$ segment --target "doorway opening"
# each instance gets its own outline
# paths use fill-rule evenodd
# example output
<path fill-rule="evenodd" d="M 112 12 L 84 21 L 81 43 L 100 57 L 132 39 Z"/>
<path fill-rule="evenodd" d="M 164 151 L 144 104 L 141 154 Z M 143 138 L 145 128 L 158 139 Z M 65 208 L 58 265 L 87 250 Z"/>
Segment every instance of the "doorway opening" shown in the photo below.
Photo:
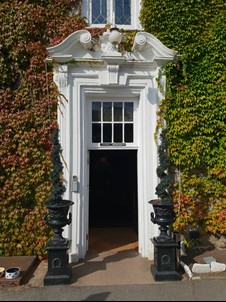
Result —
<path fill-rule="evenodd" d="M 100 250 L 116 248 L 126 249 L 130 247 L 137 249 L 138 215 L 137 180 L 137 150 L 90 150 L 90 179 L 89 202 L 89 251 L 94 250 Z"/>

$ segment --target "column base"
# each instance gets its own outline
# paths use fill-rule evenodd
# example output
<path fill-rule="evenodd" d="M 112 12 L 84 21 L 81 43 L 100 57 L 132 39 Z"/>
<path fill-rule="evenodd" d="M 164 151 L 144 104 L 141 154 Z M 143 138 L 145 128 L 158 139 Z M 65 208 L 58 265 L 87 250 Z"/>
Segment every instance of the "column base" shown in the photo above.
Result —
<path fill-rule="evenodd" d="M 70 245 L 68 241 L 64 244 L 60 245 L 55 245 L 47 244 L 48 258 L 48 270 L 44 278 L 44 285 L 61 285 L 70 284 L 72 275 L 72 270 L 68 263 L 68 255 L 67 251 Z"/>
<path fill-rule="evenodd" d="M 155 265 L 151 265 L 151 272 L 156 282 L 157 281 L 177 281 L 181 280 L 181 278 L 180 274 L 176 271 L 157 271 Z"/>
<path fill-rule="evenodd" d="M 48 271 L 44 278 L 44 286 L 55 285 L 70 285 L 71 283 L 72 272 L 70 271 L 68 271 L 68 273 L 64 275 L 63 274 L 55 275 L 51 275 Z"/>
<path fill-rule="evenodd" d="M 178 270 L 177 251 L 178 245 L 173 239 L 162 241 L 157 240 L 157 238 L 154 238 L 150 240 L 152 240 L 154 247 L 154 264 L 151 265 L 151 272 L 156 282 L 157 281 L 176 281 L 181 280 L 180 274 L 179 274 Z"/>

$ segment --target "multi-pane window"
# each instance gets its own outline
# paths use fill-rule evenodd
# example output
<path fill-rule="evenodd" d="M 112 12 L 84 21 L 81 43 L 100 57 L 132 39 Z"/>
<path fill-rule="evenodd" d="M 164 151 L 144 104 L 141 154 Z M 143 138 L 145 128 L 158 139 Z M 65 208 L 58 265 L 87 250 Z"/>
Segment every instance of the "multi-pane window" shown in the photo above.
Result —
<path fill-rule="evenodd" d="M 109 144 L 119 144 L 134 143 L 134 102 L 125 102 L 115 101 L 113 102 L 92 102 L 92 143 Z"/>
<path fill-rule="evenodd" d="M 131 25 L 131 1 L 129 0 L 123 0 L 125 1 L 119 0 L 115 0 L 115 22 L 116 24 L 120 24 Z"/>
<path fill-rule="evenodd" d="M 92 24 L 106 24 L 107 22 L 107 0 L 93 0 L 92 3 Z"/>
<path fill-rule="evenodd" d="M 99 27 L 104 26 L 109 23 L 115 26 L 122 26 L 125 28 L 137 29 L 141 28 L 139 22 L 140 0 L 83 0 L 82 5 L 82 12 L 83 16 L 87 18 L 91 26 Z"/>
<path fill-rule="evenodd" d="M 110 18 L 111 13 L 110 11 L 111 5 L 111 1 L 105 0 L 93 0 L 92 3 L 92 24 L 106 24 Z M 113 12 L 115 12 L 114 20 L 115 20 L 114 24 L 120 24 L 131 25 L 131 0 L 116 0 L 112 2 L 113 6 Z"/>

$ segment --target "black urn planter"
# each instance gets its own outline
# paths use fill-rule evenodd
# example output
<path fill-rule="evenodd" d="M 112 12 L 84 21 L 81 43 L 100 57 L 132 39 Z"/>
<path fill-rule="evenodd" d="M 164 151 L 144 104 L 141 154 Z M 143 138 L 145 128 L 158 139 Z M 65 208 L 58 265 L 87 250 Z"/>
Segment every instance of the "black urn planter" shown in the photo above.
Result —
<path fill-rule="evenodd" d="M 154 213 L 152 211 L 151 216 L 151 220 L 154 224 L 158 224 L 159 225 L 160 235 L 157 237 L 155 237 L 156 241 L 160 242 L 171 241 L 172 239 L 167 233 L 169 228 L 167 227 L 170 225 L 175 221 L 176 217 L 174 212 L 173 205 L 171 202 L 163 202 L 162 203 L 160 199 L 155 199 L 148 202 L 153 205 Z"/>
<path fill-rule="evenodd" d="M 71 213 L 69 213 L 69 217 L 68 218 L 69 207 L 75 203 L 69 200 L 62 200 L 61 203 L 57 204 L 46 205 L 46 209 L 47 207 L 50 215 L 45 215 L 45 219 L 46 223 L 52 227 L 54 233 L 53 237 L 51 241 L 52 244 L 58 244 L 65 243 L 66 239 L 62 236 L 63 228 L 65 226 L 70 224 L 71 222 Z"/>
<path fill-rule="evenodd" d="M 173 281 L 180 280 L 180 276 L 178 270 L 177 251 L 178 247 L 178 243 L 168 234 L 169 226 L 175 221 L 176 217 L 174 211 L 172 202 L 162 202 L 161 199 L 155 199 L 148 202 L 153 205 L 154 212 L 151 213 L 151 221 L 155 224 L 159 224 L 160 235 L 151 239 L 154 246 L 154 263 L 151 267 L 151 271 L 156 281 Z"/>
<path fill-rule="evenodd" d="M 45 205 L 48 209 L 48 214 L 44 218 L 47 224 L 53 228 L 54 233 L 52 238 L 47 244 L 46 249 L 48 253 L 48 269 L 44 279 L 44 285 L 51 285 L 70 284 L 72 273 L 71 269 L 68 263 L 68 254 L 67 252 L 70 247 L 70 242 L 62 236 L 63 227 L 71 223 L 71 213 L 68 214 L 70 206 L 74 204 L 74 202 L 67 200 L 61 200 L 60 204 L 55 204 Z"/>

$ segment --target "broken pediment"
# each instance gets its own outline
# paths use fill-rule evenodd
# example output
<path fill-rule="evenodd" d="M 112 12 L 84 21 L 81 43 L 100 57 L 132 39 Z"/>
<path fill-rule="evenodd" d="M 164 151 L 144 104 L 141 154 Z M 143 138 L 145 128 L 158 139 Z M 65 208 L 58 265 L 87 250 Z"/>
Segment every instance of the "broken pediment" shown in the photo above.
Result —
<path fill-rule="evenodd" d="M 119 51 L 119 45 L 125 38 L 124 34 L 120 33 L 117 28 L 113 28 L 113 30 L 109 30 L 99 37 L 98 41 L 94 40 L 88 30 L 80 30 L 75 32 L 70 35 L 63 41 L 59 44 L 55 46 L 47 48 L 50 58 L 60 63 L 65 63 L 75 61 L 91 61 L 100 60 L 108 65 L 108 64 L 112 65 L 111 62 L 114 62 L 113 65 L 120 65 L 124 61 L 128 62 L 132 61 L 143 62 L 154 62 L 159 66 L 163 65 L 169 61 L 175 60 L 177 56 L 177 52 L 166 47 L 156 37 L 149 33 L 145 32 L 140 32 L 136 34 L 131 52 Z"/>

